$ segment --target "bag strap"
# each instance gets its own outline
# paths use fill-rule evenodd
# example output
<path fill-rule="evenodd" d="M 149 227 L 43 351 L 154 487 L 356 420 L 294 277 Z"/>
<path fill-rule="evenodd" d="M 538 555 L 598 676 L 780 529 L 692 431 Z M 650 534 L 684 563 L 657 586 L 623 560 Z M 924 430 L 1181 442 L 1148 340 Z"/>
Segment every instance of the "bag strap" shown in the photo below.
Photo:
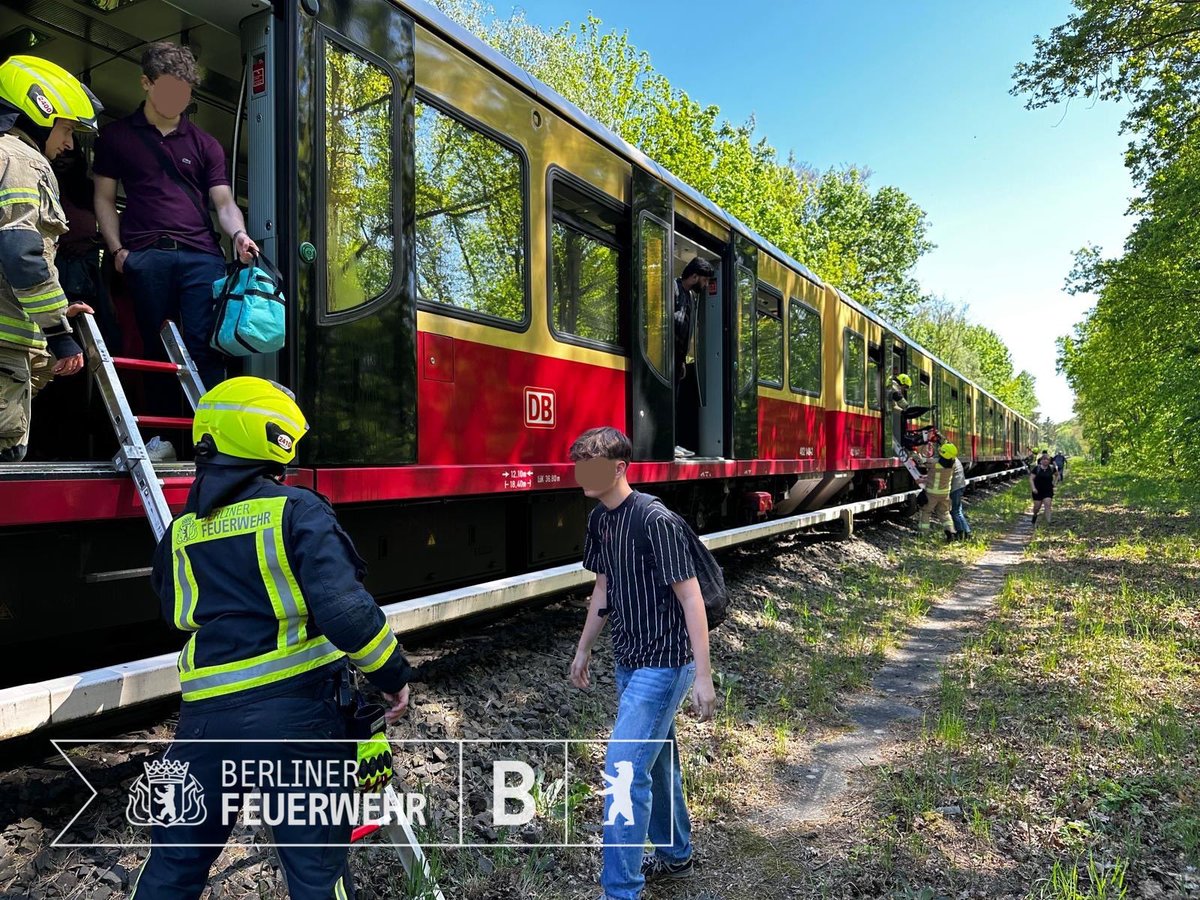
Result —
<path fill-rule="evenodd" d="M 162 169 L 168 177 L 192 203 L 205 223 L 209 232 L 220 246 L 220 237 L 211 221 L 211 216 L 206 205 L 202 203 L 202 193 L 200 199 L 193 191 L 191 186 L 184 180 L 177 167 L 158 143 L 140 127 L 135 126 L 131 129 L 155 155 Z"/>
<path fill-rule="evenodd" d="M 272 262 L 261 251 L 252 256 L 252 264 L 261 268 L 269 274 L 275 282 L 277 290 L 282 290 L 282 284 L 283 278 L 282 274 Z"/>

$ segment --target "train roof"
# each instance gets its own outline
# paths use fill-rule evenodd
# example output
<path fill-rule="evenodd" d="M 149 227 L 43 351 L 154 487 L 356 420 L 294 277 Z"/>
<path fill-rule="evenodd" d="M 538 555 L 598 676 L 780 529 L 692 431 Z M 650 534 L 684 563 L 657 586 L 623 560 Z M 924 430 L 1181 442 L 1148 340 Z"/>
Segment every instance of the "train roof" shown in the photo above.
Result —
<path fill-rule="evenodd" d="M 760 248 L 818 287 L 826 284 L 806 266 L 779 248 L 648 156 L 550 87 L 533 76 L 426 0 L 401 0 L 413 13 L 457 44 L 483 60 L 491 67 L 581 128 L 601 143 L 657 176 L 676 192 L 720 222 L 753 241 Z M 935 355 L 834 286 L 830 285 L 844 301 L 930 358 L 999 404 L 998 399 L 970 379 L 946 365 Z"/>

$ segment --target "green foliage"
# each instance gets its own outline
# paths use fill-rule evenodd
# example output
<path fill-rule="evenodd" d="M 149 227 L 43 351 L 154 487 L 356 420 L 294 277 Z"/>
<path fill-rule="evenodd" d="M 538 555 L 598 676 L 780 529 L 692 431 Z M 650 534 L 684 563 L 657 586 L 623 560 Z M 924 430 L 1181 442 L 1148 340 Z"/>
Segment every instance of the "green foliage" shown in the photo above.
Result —
<path fill-rule="evenodd" d="M 984 326 L 970 322 L 965 306 L 957 306 L 944 298 L 927 298 L 903 320 L 906 333 L 944 362 L 987 390 L 1002 402 L 1023 415 L 1034 418 L 1038 405 L 1034 378 L 1028 371 L 1014 372 L 1010 351 L 998 335 Z"/>
<path fill-rule="evenodd" d="M 718 106 L 703 106 L 653 68 L 649 56 L 631 44 L 626 32 L 604 31 L 600 20 L 591 15 L 576 27 L 567 22 L 546 32 L 528 23 L 521 12 L 503 19 L 477 0 L 436 0 L 444 12 L 607 127 L 796 259 L 804 261 L 823 277 L 883 316 L 898 317 L 920 300 L 919 291 L 910 271 L 920 257 L 933 248 L 924 211 L 907 195 L 891 185 L 871 190 L 868 169 L 855 165 L 820 173 L 798 163 L 793 156 L 782 157 L 766 139 L 757 135 L 753 118 L 740 125 L 721 120 Z"/>
<path fill-rule="evenodd" d="M 1098 294 L 1097 306 L 1058 345 L 1058 366 L 1076 392 L 1076 414 L 1084 437 L 1101 460 L 1160 458 L 1182 475 L 1200 475 L 1200 382 L 1195 375 L 1200 353 L 1195 324 L 1200 307 L 1200 227 L 1194 213 L 1200 203 L 1200 142 L 1194 126 L 1200 104 L 1200 4 L 1176 0 L 1075 0 L 1077 12 L 1047 37 L 1034 40 L 1034 59 L 1017 67 L 1014 91 L 1027 93 L 1034 109 L 1076 96 L 1121 99 L 1131 104 L 1123 127 L 1134 137 L 1125 160 L 1141 190 L 1130 211 L 1140 216 L 1118 257 L 1105 259 L 1097 247 L 1078 250 L 1066 290 Z"/>

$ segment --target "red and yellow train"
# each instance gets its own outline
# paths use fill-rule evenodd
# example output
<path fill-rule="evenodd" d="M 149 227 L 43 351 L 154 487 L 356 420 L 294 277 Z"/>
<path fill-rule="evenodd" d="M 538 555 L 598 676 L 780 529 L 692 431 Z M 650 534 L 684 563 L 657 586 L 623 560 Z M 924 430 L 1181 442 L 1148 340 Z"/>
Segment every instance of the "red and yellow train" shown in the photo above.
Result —
<path fill-rule="evenodd" d="M 601 423 L 629 432 L 636 450 L 631 479 L 666 497 L 702 529 L 911 487 L 893 454 L 885 391 L 891 372 L 910 372 L 916 401 L 937 405 L 940 428 L 975 472 L 1006 467 L 1034 444 L 1033 425 L 659 167 L 427 5 L 389 0 L 172 0 L 18 0 L 0 12 L 1 51 L 38 53 L 86 75 L 112 115 L 126 115 L 140 99 L 137 62 L 141 43 L 168 35 L 199 48 L 205 79 L 196 92 L 195 120 L 233 149 L 237 193 L 253 236 L 284 272 L 291 315 L 286 349 L 249 367 L 293 387 L 314 426 L 291 477 L 328 495 L 370 566 L 369 585 L 379 596 L 400 596 L 578 559 L 587 504 L 574 482 L 565 451 L 578 432 Z M 0 643 L 9 645 L 156 619 L 156 607 L 144 579 L 152 543 L 131 483 L 104 462 L 32 462 L 0 468 Z M 699 305 L 690 388 L 675 398 L 672 333 L 673 279 L 694 255 L 709 259 L 719 276 Z M 186 464 L 161 468 L 167 497 L 181 505 L 190 480 Z M 698 455 L 676 460 L 677 442 Z"/>

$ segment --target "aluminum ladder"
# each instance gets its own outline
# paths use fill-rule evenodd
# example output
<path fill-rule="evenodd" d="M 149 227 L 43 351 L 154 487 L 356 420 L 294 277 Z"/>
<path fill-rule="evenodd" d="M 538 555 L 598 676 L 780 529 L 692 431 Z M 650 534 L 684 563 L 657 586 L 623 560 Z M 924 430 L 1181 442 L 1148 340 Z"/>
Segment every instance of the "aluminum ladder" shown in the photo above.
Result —
<path fill-rule="evenodd" d="M 132 478 L 156 541 L 162 539 L 173 517 L 140 432 L 141 427 L 191 430 L 192 418 L 138 415 L 133 412 L 118 374 L 119 370 L 175 374 L 194 413 L 204 388 L 175 322 L 165 322 L 160 334 L 170 362 L 111 356 L 93 315 L 84 313 L 74 319 L 86 353 L 88 370 L 94 378 L 118 440 L 119 449 L 114 459 L 114 468 L 127 471 Z"/>

